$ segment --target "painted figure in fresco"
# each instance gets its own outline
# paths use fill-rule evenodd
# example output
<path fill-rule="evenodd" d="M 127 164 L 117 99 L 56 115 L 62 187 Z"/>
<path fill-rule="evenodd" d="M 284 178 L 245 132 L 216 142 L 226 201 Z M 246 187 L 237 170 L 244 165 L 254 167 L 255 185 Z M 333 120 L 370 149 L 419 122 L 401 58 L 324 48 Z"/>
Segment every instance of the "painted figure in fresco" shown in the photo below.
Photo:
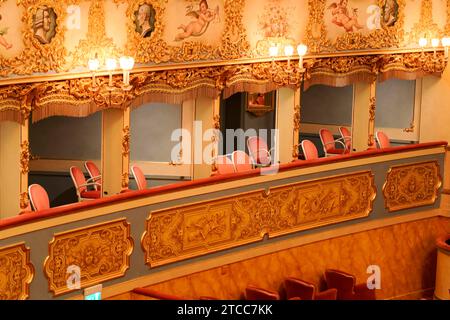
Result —
<path fill-rule="evenodd" d="M 175 39 L 175 41 L 179 41 L 183 40 L 192 36 L 200 36 L 205 33 L 208 28 L 210 22 L 217 18 L 219 14 L 219 6 L 217 6 L 215 10 L 210 10 L 208 5 L 207 0 L 201 0 L 199 4 L 199 10 L 195 11 L 191 6 L 186 7 L 187 11 L 186 16 L 192 16 L 195 20 L 191 22 L 186 26 L 182 24 L 177 28 L 183 30 L 183 32 L 178 34 Z"/>
<path fill-rule="evenodd" d="M 252 96 L 252 99 L 249 104 L 251 106 L 264 106 L 265 104 L 265 99 L 264 94 L 260 93 L 259 93 Z"/>
<path fill-rule="evenodd" d="M 382 13 L 382 24 L 385 26 L 393 26 L 396 22 L 398 18 L 398 12 L 399 6 L 396 0 L 385 0 Z"/>
<path fill-rule="evenodd" d="M 8 28 L 9 27 L 4 27 L 6 28 L 0 29 L 0 44 L 6 48 L 4 49 L 8 49 L 12 48 L 12 44 L 8 43 L 6 39 L 3 36 L 7 34 Z M 2 17 L 0 14 L 0 19 L 1 21 Z"/>
<path fill-rule="evenodd" d="M 344 28 L 346 32 L 353 32 L 364 27 L 358 23 L 357 8 L 352 8 L 352 15 L 347 8 L 348 0 L 340 0 L 339 3 L 333 3 L 327 8 L 332 10 L 332 15 L 333 17 L 332 22 L 338 26 Z"/>
<path fill-rule="evenodd" d="M 155 10 L 151 6 L 147 4 L 144 4 L 139 7 L 137 18 L 137 21 L 141 35 L 142 37 L 146 38 L 150 36 L 154 30 L 155 18 Z"/>
<path fill-rule="evenodd" d="M 34 37 L 42 44 L 46 44 L 50 43 L 51 39 L 49 39 L 48 34 L 50 30 L 51 26 L 50 9 L 46 6 L 42 6 L 37 9 L 34 22 Z"/>

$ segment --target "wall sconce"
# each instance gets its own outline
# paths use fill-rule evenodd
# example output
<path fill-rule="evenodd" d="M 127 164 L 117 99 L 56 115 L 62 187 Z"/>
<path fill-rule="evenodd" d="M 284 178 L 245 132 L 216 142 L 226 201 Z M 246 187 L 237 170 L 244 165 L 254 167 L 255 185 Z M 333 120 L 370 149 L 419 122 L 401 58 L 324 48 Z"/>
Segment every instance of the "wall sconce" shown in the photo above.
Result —
<path fill-rule="evenodd" d="M 419 46 L 420 46 L 422 50 L 422 54 L 424 54 L 424 47 L 426 47 L 428 42 L 429 41 L 425 38 L 420 38 L 419 41 Z"/>
<path fill-rule="evenodd" d="M 303 44 L 299 44 L 297 48 L 297 50 L 299 57 L 299 67 L 301 72 L 304 72 L 303 63 L 303 58 L 306 54 L 307 50 L 307 46 Z"/>
<path fill-rule="evenodd" d="M 431 40 L 431 44 L 433 48 L 434 52 L 434 58 L 436 58 L 436 48 L 439 46 L 440 40 L 436 38 L 434 38 Z"/>
<path fill-rule="evenodd" d="M 88 67 L 89 69 L 92 73 L 92 86 L 93 88 L 97 88 L 96 79 L 96 73 L 98 70 L 100 66 L 100 62 L 99 61 L 96 56 L 96 58 L 88 60 Z"/>
<path fill-rule="evenodd" d="M 444 37 L 441 42 L 444 47 L 444 56 L 447 61 L 449 54 L 450 41 L 450 37 Z"/>
<path fill-rule="evenodd" d="M 287 68 L 289 71 L 291 68 L 290 63 L 291 57 L 294 53 L 294 47 L 290 45 L 286 46 L 285 45 L 284 51 L 286 56 L 288 57 Z"/>
<path fill-rule="evenodd" d="M 130 71 L 133 69 L 134 65 L 134 59 L 131 57 L 121 57 L 120 60 L 120 66 L 123 71 L 123 80 L 124 90 L 130 87 L 129 83 L 130 79 Z"/>
<path fill-rule="evenodd" d="M 278 54 L 279 49 L 278 46 L 274 45 L 269 48 L 269 55 L 272 59 L 272 67 L 275 67 L 275 58 Z"/>
<path fill-rule="evenodd" d="M 111 90 L 114 88 L 113 83 L 113 79 L 112 75 L 113 71 L 117 68 L 117 63 L 116 59 L 109 58 L 107 59 L 106 60 L 106 68 L 109 72 L 109 82 L 108 89 Z"/>

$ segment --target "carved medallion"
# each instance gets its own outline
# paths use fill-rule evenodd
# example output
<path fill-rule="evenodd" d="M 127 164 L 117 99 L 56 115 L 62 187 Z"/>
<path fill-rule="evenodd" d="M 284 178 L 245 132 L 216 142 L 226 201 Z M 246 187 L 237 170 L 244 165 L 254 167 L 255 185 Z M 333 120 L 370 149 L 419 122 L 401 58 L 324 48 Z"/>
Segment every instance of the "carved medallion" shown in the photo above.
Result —
<path fill-rule="evenodd" d="M 55 234 L 53 239 L 49 245 L 49 255 L 46 260 L 44 266 L 44 271 L 49 283 L 49 290 L 56 295 L 60 295 L 75 290 L 74 286 L 70 277 L 74 275 L 69 271 L 79 268 L 80 272 L 80 284 L 81 288 L 91 286 L 109 280 L 124 276 L 126 271 L 130 265 L 129 258 L 133 250 L 133 241 L 130 235 L 130 226 L 126 219 L 118 220 L 89 227 L 69 231 L 63 233 Z"/>
<path fill-rule="evenodd" d="M 34 276 L 34 268 L 30 261 L 30 250 L 25 246 L 25 242 L 21 244 L 0 248 L 0 300 L 21 300 L 29 298 L 29 286 Z"/>
<path fill-rule="evenodd" d="M 383 192 L 385 199 L 385 206 L 390 212 L 434 204 L 438 196 L 438 191 L 442 182 L 439 164 L 435 161 L 397 166 L 390 168 L 383 188 Z"/>
<path fill-rule="evenodd" d="M 146 262 L 151 267 L 162 265 L 262 240 L 265 234 L 275 237 L 317 227 L 368 216 L 371 211 L 376 192 L 373 175 L 369 170 L 357 173 L 304 182 L 273 188 L 267 193 L 263 191 L 255 191 L 230 197 L 211 200 L 200 203 L 151 212 L 142 241 Z"/>

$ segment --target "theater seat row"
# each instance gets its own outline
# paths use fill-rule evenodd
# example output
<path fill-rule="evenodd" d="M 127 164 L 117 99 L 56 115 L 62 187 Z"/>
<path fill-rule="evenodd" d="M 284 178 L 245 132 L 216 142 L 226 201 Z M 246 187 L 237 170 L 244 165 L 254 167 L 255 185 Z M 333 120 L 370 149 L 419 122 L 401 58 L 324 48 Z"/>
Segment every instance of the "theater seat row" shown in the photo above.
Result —
<path fill-rule="evenodd" d="M 375 291 L 368 288 L 366 283 L 356 284 L 356 278 L 351 274 L 338 270 L 328 268 L 325 272 L 325 278 L 327 285 L 327 289 L 323 291 L 319 292 L 315 285 L 304 280 L 292 277 L 286 278 L 283 284 L 283 289 L 281 295 L 279 292 L 258 287 L 250 284 L 245 290 L 244 298 L 247 300 L 279 300 L 283 297 L 289 300 L 376 300 Z M 132 293 L 151 299 L 166 300 L 190 300 L 180 296 L 171 295 L 147 288 L 135 288 Z M 217 298 L 208 296 L 200 296 L 198 300 L 217 300 Z"/>

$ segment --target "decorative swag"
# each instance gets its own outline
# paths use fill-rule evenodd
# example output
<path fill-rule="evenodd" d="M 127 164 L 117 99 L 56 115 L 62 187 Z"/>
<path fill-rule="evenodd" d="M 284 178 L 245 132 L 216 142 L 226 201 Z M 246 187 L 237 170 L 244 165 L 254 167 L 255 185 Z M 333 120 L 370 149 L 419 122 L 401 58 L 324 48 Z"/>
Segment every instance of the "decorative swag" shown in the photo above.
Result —
<path fill-rule="evenodd" d="M 223 92 L 223 97 L 227 98 L 238 92 L 263 93 L 284 87 L 299 88 L 303 81 L 305 90 L 312 85 L 319 84 L 338 87 L 360 82 L 368 83 L 393 79 L 413 80 L 428 75 L 440 76 L 444 70 L 447 63 L 442 52 L 438 52 L 436 56 L 431 52 L 414 52 L 397 54 L 350 56 L 311 59 L 305 61 L 306 67 L 304 73 L 300 72 L 298 64 L 292 63 L 289 69 L 286 61 L 231 65 L 223 66 L 133 73 L 130 77 L 131 91 L 124 91 L 119 89 L 109 92 L 105 91 L 94 92 L 90 90 L 92 83 L 92 78 L 11 85 L 0 87 L 0 121 L 14 121 L 22 123 L 32 115 L 34 122 L 53 116 L 85 117 L 96 112 L 110 108 L 136 108 L 145 103 L 154 102 L 177 104 L 203 96 L 215 99 Z M 97 77 L 97 83 L 102 87 L 106 87 L 108 77 Z M 121 84 L 121 75 L 113 78 L 114 84 Z"/>

